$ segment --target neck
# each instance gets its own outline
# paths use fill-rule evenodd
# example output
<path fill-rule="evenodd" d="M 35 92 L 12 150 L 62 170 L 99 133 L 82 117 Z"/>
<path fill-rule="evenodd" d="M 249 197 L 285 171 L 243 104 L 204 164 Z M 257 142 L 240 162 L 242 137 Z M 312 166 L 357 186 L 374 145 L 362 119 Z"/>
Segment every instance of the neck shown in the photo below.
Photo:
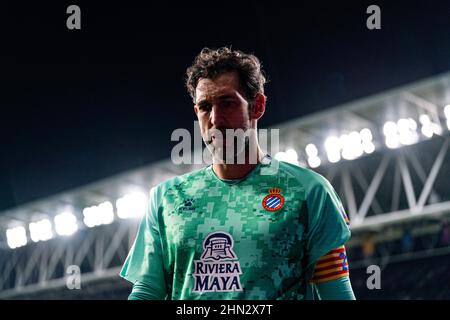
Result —
<path fill-rule="evenodd" d="M 260 162 L 264 155 L 264 154 L 258 145 L 257 148 L 252 151 L 256 157 L 249 157 L 251 156 L 246 157 L 245 163 L 241 164 L 237 164 L 213 163 L 213 169 L 215 173 L 219 178 L 224 179 L 239 179 L 245 177 L 251 170 L 255 168 L 257 164 Z M 254 159 L 257 158 L 257 163 L 251 163 L 248 159 Z"/>

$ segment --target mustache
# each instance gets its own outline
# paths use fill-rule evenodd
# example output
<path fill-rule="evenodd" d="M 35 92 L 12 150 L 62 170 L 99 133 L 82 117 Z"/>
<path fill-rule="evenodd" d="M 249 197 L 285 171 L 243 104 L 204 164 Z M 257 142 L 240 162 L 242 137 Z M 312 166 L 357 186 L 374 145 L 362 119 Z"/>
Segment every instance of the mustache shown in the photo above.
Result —
<path fill-rule="evenodd" d="M 243 134 L 247 139 L 251 133 L 253 129 L 248 127 L 238 128 L 215 127 L 210 129 L 209 129 L 203 139 L 206 145 L 208 145 L 212 144 L 214 139 L 218 139 L 225 140 L 226 138 L 233 139 L 239 139 L 240 135 Z"/>
<path fill-rule="evenodd" d="M 227 136 L 231 134 L 228 138 L 232 139 L 231 138 L 235 139 L 243 132 L 244 136 L 248 136 L 252 130 L 252 129 L 247 127 L 239 128 L 219 127 L 216 127 L 209 129 L 206 133 L 204 137 L 204 141 L 207 145 L 212 144 L 214 139 L 218 138 L 224 140 L 227 138 Z M 236 136 L 236 132 L 238 131 L 241 130 L 241 133 L 238 133 L 238 136 Z M 217 135 L 218 137 L 215 136 Z"/>
<path fill-rule="evenodd" d="M 233 128 L 219 127 L 214 127 L 216 128 L 212 128 L 207 131 L 206 136 L 205 142 L 206 144 L 210 144 L 213 142 L 213 138 L 215 138 L 215 135 L 219 132 L 221 133 L 221 137 L 225 137 L 226 135 L 226 130 L 234 130 Z"/>

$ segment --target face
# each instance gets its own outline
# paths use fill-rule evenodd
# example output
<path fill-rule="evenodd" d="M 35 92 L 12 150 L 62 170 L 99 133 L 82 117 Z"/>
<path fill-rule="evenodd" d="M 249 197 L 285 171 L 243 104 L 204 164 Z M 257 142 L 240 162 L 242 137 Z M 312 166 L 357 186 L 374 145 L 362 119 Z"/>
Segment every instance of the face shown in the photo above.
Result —
<path fill-rule="evenodd" d="M 227 158 L 227 154 L 234 158 L 245 149 L 248 143 L 248 136 L 235 133 L 248 133 L 249 129 L 255 126 L 255 122 L 261 115 L 255 113 L 253 108 L 240 89 L 238 73 L 234 72 L 229 72 L 218 76 L 214 79 L 200 79 L 196 88 L 194 111 L 198 117 L 201 133 L 206 145 L 213 155 L 216 160 L 223 160 Z M 237 138 L 230 137 L 230 130 L 226 129 L 233 129 Z"/>

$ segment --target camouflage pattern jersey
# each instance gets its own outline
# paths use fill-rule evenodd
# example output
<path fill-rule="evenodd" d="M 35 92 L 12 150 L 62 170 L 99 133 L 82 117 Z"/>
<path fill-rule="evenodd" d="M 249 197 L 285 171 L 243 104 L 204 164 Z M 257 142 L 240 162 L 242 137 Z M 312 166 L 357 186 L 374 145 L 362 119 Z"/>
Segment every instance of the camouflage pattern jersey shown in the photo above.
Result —
<path fill-rule="evenodd" d="M 227 181 L 219 179 L 210 166 L 168 180 L 151 189 L 146 213 L 141 221 L 136 238 L 120 274 L 124 278 L 132 282 L 141 281 L 149 285 L 158 299 L 221 299 L 305 299 L 309 281 L 312 277 L 317 260 L 331 250 L 343 245 L 350 237 L 347 218 L 339 198 L 329 182 L 322 176 L 310 170 L 274 159 L 267 155 L 244 179 Z"/>

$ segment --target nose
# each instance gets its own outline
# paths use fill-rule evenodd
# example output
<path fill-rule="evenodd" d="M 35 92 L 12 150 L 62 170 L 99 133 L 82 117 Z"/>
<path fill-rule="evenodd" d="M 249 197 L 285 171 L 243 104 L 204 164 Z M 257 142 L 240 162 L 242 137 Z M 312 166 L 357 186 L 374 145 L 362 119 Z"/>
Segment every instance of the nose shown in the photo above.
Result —
<path fill-rule="evenodd" d="M 222 108 L 221 109 L 218 105 L 214 104 L 212 107 L 210 115 L 210 120 L 212 125 L 216 128 L 220 128 L 225 126 L 225 119 L 226 121 L 225 115 Z"/>

